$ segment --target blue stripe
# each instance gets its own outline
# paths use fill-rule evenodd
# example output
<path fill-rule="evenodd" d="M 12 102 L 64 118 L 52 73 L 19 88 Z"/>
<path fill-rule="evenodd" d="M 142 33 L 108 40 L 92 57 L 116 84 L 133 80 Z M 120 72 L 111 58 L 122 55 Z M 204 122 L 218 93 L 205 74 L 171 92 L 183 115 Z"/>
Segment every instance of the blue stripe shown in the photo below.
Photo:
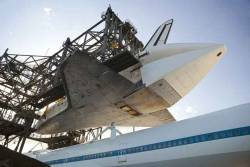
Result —
<path fill-rule="evenodd" d="M 168 148 L 173 147 L 181 146 L 191 144 L 204 142 L 222 139 L 240 136 L 243 136 L 250 135 L 250 126 L 246 126 L 248 127 L 244 127 L 226 130 L 209 133 L 193 136 L 178 139 L 172 140 L 156 143 L 145 145 L 134 147 L 104 152 L 98 153 L 79 156 L 61 159 L 54 160 L 46 162 L 49 165 L 53 165 L 57 164 L 74 162 L 81 161 L 97 159 L 111 157 L 122 155 L 130 154 L 149 151 Z"/>

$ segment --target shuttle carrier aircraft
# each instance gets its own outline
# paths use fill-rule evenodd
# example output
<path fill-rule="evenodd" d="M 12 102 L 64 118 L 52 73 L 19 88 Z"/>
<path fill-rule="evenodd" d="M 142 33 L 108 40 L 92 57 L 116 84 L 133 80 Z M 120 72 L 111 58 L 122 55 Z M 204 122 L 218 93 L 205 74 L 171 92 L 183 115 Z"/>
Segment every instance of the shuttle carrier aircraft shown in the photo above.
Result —
<path fill-rule="evenodd" d="M 27 155 L 42 162 L 46 165 L 62 167 L 112 167 L 117 166 L 140 167 L 176 167 L 183 166 L 232 167 L 236 166 L 243 167 L 250 167 L 250 105 L 246 104 L 221 111 L 182 121 L 176 122 L 167 108 L 173 105 L 181 99 L 200 82 L 200 81 L 225 54 L 226 50 L 224 44 L 208 43 L 180 43 L 168 44 L 167 40 L 174 20 L 169 20 L 160 25 L 145 46 L 135 36 L 136 30 L 131 23 L 121 21 L 109 7 L 107 12 L 102 15 L 102 20 L 72 41 L 68 38 L 64 44 L 62 49 L 47 59 L 28 67 L 23 65 L 17 66 L 18 61 L 7 61 L 18 58 L 18 54 L 10 59 L 11 55 L 6 52 L 0 60 L 7 60 L 1 63 L 3 69 L 9 70 L 9 74 L 0 75 L 5 78 L 8 88 L 13 88 L 12 94 L 14 95 L 0 103 L 1 107 L 14 112 L 12 122 L 24 122 L 25 127 L 33 125 L 25 130 L 24 136 L 36 139 L 29 134 L 33 132 L 40 134 L 57 134 L 67 132 L 85 133 L 87 128 L 100 127 L 106 127 L 113 123 L 119 126 L 136 126 L 153 128 L 127 134 L 116 136 L 114 124 L 109 128 L 113 131 L 111 138 L 98 141 L 95 140 L 103 133 L 98 134 L 93 141 L 82 144 L 76 144 L 75 138 L 69 142 L 59 141 L 66 137 L 47 139 L 40 138 L 35 140 L 48 142 L 51 150 L 32 152 Z M 17 79 L 11 82 L 9 76 L 16 74 L 12 78 L 23 73 L 23 77 L 31 76 L 28 81 L 22 82 Z M 102 23 L 106 23 L 104 29 L 94 29 Z M 31 111 L 37 111 L 32 115 L 26 115 Z M 5 133 L 7 140 L 11 133 Z M 13 83 L 17 83 L 19 87 L 13 87 Z M 23 98 L 16 100 L 17 96 Z M 24 82 L 23 88 L 19 88 Z M 24 74 L 25 69 L 29 71 Z M 53 140 L 58 142 L 53 144 Z M 16 147 L 18 149 L 19 141 Z"/>
<path fill-rule="evenodd" d="M 112 167 L 116 166 L 137 167 L 179 167 L 183 166 L 198 167 L 250 167 L 250 103 L 246 104 L 215 112 L 205 115 L 185 120 L 170 123 L 157 127 L 139 131 L 86 144 L 77 145 L 52 151 L 48 150 L 40 152 L 34 152 L 27 155 L 43 162 L 49 165 L 59 167 Z"/>

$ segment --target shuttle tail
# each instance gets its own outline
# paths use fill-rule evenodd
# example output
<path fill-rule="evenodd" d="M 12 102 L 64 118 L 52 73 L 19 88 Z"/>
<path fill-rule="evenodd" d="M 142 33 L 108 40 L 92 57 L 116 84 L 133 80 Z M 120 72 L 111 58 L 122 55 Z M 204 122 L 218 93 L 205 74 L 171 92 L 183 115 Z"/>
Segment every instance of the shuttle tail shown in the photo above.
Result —
<path fill-rule="evenodd" d="M 150 48 L 151 48 L 158 45 L 166 44 L 169 34 L 170 31 L 173 23 L 173 19 L 169 20 L 165 22 L 161 25 L 159 26 L 155 32 L 151 37 L 147 44 L 145 45 L 144 50 Z"/>

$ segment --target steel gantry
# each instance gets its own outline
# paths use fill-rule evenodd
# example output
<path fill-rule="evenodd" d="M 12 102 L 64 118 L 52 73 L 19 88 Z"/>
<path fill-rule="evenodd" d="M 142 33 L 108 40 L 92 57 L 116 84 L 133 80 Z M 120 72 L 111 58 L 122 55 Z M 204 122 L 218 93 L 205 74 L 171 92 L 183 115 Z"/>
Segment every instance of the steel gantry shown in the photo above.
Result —
<path fill-rule="evenodd" d="M 67 96 L 67 90 L 65 90 L 64 79 L 61 70 L 61 66 L 66 59 L 76 51 L 84 52 L 88 55 L 95 58 L 99 62 L 104 64 L 118 72 L 134 64 L 138 63 L 136 55 L 143 47 L 142 42 L 138 40 L 135 35 L 137 31 L 128 21 L 121 21 L 109 6 L 106 12 L 101 15 L 101 20 L 73 40 L 67 38 L 61 49 L 51 56 L 26 55 L 16 54 L 10 54 L 7 49 L 0 58 L 0 135 L 3 135 L 0 139 L 5 140 L 5 145 L 11 141 L 15 136 L 22 136 L 18 143 L 18 148 L 22 138 L 24 140 L 31 135 L 30 134 L 36 130 L 36 123 L 41 117 L 38 112 L 49 104 L 63 97 Z"/>

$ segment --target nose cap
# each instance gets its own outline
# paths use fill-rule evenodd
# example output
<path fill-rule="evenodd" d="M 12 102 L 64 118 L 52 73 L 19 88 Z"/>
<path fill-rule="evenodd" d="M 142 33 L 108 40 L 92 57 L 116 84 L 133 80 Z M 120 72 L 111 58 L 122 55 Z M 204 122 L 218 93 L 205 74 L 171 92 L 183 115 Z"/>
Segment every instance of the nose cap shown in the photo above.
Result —
<path fill-rule="evenodd" d="M 222 56 L 226 53 L 227 49 L 225 45 L 223 44 L 216 44 L 215 48 L 217 48 L 214 50 L 218 50 L 218 53 L 216 55 L 217 57 L 221 57 Z"/>

